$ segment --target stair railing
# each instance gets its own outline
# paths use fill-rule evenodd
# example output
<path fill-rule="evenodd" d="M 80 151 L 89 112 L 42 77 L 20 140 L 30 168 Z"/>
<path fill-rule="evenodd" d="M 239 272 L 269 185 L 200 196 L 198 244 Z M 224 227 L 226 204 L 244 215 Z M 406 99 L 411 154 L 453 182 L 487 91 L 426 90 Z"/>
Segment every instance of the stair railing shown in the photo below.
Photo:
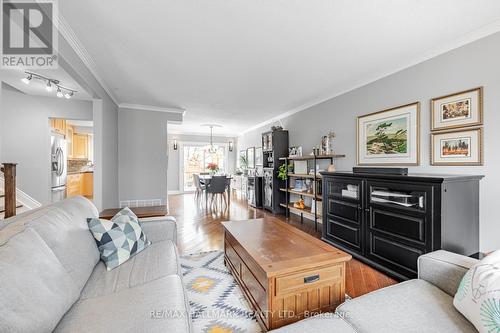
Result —
<path fill-rule="evenodd" d="M 2 171 L 4 174 L 4 198 L 5 210 L 4 217 L 8 218 L 16 215 L 16 169 L 17 163 L 3 163 Z"/>

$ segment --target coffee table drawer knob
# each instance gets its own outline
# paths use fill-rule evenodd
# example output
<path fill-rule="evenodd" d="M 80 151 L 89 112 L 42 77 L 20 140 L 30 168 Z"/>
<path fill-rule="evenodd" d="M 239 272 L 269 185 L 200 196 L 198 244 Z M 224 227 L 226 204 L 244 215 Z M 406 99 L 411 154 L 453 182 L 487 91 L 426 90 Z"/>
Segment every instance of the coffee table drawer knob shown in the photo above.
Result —
<path fill-rule="evenodd" d="M 306 284 L 316 282 L 320 280 L 320 276 L 318 273 L 317 275 L 307 276 L 309 277 L 304 277 L 304 283 Z"/>

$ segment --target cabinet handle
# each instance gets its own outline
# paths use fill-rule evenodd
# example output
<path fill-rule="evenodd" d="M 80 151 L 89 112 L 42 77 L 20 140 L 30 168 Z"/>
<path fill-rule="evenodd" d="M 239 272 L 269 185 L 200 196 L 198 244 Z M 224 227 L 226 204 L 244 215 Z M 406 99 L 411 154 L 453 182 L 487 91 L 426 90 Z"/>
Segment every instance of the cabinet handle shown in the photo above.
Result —
<path fill-rule="evenodd" d="M 316 275 L 311 276 L 307 277 L 304 277 L 304 283 L 306 284 L 316 282 L 320 280 L 320 275 L 318 274 Z"/>

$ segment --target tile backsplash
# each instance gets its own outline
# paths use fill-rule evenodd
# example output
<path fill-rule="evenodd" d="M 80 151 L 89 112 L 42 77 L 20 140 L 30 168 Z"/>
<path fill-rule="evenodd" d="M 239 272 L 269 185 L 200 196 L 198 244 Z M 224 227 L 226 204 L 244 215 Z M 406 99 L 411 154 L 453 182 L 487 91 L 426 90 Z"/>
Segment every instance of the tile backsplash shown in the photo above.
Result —
<path fill-rule="evenodd" d="M 77 172 L 82 171 L 83 168 L 88 166 L 89 162 L 88 160 L 68 160 L 68 172 Z"/>

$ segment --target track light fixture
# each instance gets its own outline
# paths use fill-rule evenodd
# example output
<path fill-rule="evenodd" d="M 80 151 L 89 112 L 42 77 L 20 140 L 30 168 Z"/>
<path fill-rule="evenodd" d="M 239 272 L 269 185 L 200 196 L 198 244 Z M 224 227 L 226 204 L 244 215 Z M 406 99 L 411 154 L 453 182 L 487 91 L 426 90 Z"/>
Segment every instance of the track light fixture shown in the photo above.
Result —
<path fill-rule="evenodd" d="M 53 86 L 57 86 L 56 96 L 60 98 L 64 97 L 69 100 L 77 91 L 73 89 L 68 88 L 61 85 L 59 80 L 53 79 L 42 75 L 27 71 L 25 71 L 26 77 L 20 80 L 24 83 L 29 84 L 34 79 L 41 81 L 46 82 L 45 88 L 48 92 L 52 92 Z"/>

